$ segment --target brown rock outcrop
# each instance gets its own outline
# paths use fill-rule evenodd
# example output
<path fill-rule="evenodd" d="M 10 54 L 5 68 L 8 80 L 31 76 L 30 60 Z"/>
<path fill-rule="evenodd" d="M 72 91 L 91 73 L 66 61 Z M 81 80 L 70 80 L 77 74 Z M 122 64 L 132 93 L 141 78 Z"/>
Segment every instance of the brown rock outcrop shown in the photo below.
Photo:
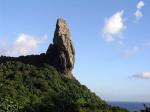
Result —
<path fill-rule="evenodd" d="M 56 69 L 67 76 L 69 76 L 71 73 L 72 68 L 73 70 L 75 59 L 75 52 L 71 38 L 71 36 L 67 25 L 64 19 L 58 19 L 56 25 L 56 27 L 53 40 L 53 44 L 50 44 L 50 45 L 46 53 L 47 57 L 48 55 L 49 63 L 52 64 L 55 68 L 56 66 Z"/>

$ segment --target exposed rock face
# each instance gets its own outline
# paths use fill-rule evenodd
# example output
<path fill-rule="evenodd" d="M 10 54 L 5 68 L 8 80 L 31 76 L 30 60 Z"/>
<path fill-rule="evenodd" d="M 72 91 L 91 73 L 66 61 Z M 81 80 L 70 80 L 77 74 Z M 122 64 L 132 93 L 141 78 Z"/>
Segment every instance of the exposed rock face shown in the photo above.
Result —
<path fill-rule="evenodd" d="M 46 53 L 47 54 L 49 59 L 49 63 L 50 63 L 54 66 L 62 73 L 66 74 L 66 75 L 70 74 L 72 69 L 73 69 L 75 60 L 75 52 L 71 38 L 71 36 L 67 25 L 64 19 L 58 19 L 56 25 L 56 27 L 53 40 L 53 44 L 50 44 L 50 45 Z"/>

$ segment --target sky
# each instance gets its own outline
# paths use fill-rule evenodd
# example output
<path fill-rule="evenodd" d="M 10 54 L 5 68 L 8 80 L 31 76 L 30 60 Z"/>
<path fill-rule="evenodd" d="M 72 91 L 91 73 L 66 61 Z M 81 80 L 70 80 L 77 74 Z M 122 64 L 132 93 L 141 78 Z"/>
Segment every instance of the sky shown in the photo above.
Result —
<path fill-rule="evenodd" d="M 74 75 L 81 83 L 85 85 L 103 99 L 107 101 L 115 101 L 146 102 L 150 101 L 150 80 L 150 21 L 150 1 L 148 0 L 0 0 L 0 55 L 12 56 L 16 56 L 34 54 L 39 54 L 45 52 L 52 41 L 54 33 L 57 18 L 64 18 L 66 21 L 69 27 L 75 49 L 75 66 L 73 70 Z"/>

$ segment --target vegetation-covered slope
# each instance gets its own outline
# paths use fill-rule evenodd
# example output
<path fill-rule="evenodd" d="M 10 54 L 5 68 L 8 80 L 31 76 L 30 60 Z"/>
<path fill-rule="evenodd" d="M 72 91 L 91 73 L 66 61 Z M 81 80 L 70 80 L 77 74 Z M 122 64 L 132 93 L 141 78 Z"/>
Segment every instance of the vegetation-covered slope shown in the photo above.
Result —
<path fill-rule="evenodd" d="M 127 112 L 127 110 L 124 110 L 117 107 L 112 107 L 106 104 L 106 103 L 93 93 L 85 86 L 80 84 L 75 78 L 69 79 L 67 79 L 58 73 L 56 69 L 51 66 L 47 64 L 42 64 L 44 65 L 39 67 L 37 66 L 25 63 L 22 61 L 3 61 L 0 65 L 0 112 Z"/>

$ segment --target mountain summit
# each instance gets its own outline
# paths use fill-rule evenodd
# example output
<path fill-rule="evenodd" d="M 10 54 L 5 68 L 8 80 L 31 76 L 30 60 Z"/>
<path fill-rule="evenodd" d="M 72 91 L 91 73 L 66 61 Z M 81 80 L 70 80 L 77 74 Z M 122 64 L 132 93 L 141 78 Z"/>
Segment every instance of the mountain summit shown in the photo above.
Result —
<path fill-rule="evenodd" d="M 71 37 L 66 21 L 63 19 L 61 18 L 57 20 L 56 27 L 53 40 L 53 44 L 50 44 L 48 49 L 46 53 L 46 54 L 48 57 L 50 64 L 51 64 L 59 71 L 64 74 L 66 74 L 67 77 L 70 77 L 71 73 L 72 68 L 73 70 L 75 59 L 75 52 L 71 38 Z"/>

